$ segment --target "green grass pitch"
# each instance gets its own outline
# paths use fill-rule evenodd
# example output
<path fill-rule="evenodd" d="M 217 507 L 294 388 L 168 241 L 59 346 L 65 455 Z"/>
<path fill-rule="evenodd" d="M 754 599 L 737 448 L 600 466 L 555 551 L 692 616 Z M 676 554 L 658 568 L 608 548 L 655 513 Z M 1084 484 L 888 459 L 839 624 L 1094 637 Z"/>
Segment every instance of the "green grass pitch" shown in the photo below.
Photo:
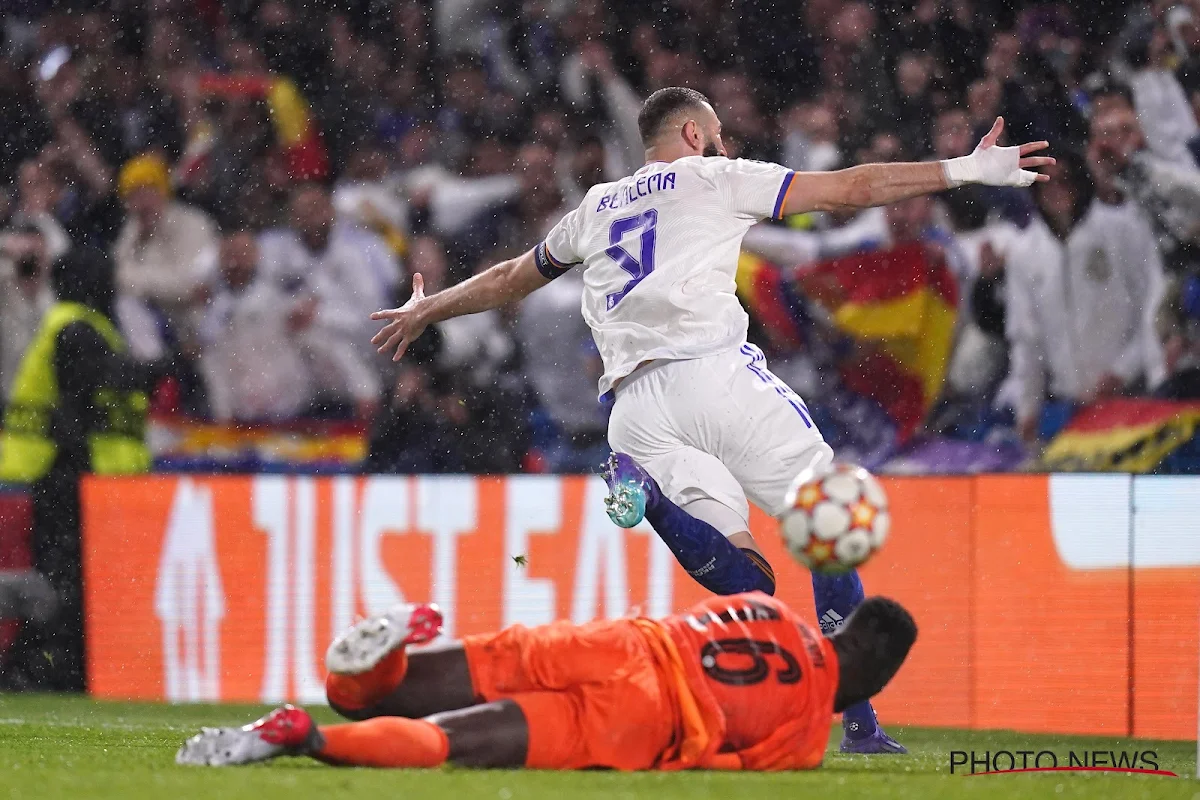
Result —
<path fill-rule="evenodd" d="M 726 773 L 622 774 L 607 772 L 556 773 L 525 771 L 392 771 L 330 768 L 304 759 L 283 759 L 267 765 L 223 769 L 181 768 L 172 763 L 179 742 L 203 725 L 243 724 L 264 712 L 262 706 L 180 706 L 100 702 L 78 697 L 0 695 L 0 800 L 52 800 L 56 798 L 104 798 L 172 800 L 183 798 L 411 798 L 415 800 L 558 800 L 591 799 L 712 800 L 814 798 L 818 800 L 890 798 L 1184 798 L 1200 800 L 1200 781 L 1195 780 L 1195 742 L 1159 742 L 908 728 L 891 731 L 914 752 L 908 757 L 843 756 L 837 753 L 835 740 L 823 768 L 807 773 L 771 774 Z M 1061 773 L 967 777 L 948 774 L 949 750 L 1078 750 L 1082 749 L 1156 749 L 1161 769 L 1177 772 L 1181 778 L 1090 773 Z M 315 711 L 321 721 L 333 721 L 333 714 L 324 708 Z"/>

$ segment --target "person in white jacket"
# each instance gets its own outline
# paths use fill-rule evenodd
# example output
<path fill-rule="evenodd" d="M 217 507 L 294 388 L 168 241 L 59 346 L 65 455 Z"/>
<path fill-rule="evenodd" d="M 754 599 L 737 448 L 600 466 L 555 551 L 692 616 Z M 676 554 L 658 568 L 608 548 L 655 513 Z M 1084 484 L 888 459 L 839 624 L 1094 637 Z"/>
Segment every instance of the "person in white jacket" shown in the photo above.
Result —
<path fill-rule="evenodd" d="M 203 347 L 201 365 L 206 382 L 212 414 L 218 420 L 252 421 L 288 418 L 299 414 L 315 399 L 316 383 L 299 335 L 309 314 L 303 297 L 293 297 L 261 270 L 258 242 L 250 231 L 232 231 L 223 236 L 220 244 L 219 273 L 201 329 Z"/>
<path fill-rule="evenodd" d="M 322 187 L 312 184 L 296 188 L 291 200 L 292 227 L 263 233 L 259 238 L 263 273 L 286 288 L 304 287 L 311 295 L 313 303 L 309 320 L 302 328 L 309 352 L 330 393 L 340 399 L 352 401 L 360 417 L 370 417 L 378 404 L 382 383 L 382 367 L 370 348 L 370 326 L 364 322 L 368 309 L 391 301 L 399 272 L 398 264 L 381 237 L 336 218 L 329 193 Z"/>
<path fill-rule="evenodd" d="M 268 260 L 264 240 L 247 230 L 226 232 L 221 241 L 219 264 L 220 280 L 214 282 L 212 296 L 202 328 L 202 368 L 208 388 L 212 415 L 219 420 L 281 419 L 306 414 L 317 401 L 330 401 L 351 406 L 360 419 L 372 418 L 379 401 L 381 377 L 376 364 L 327 313 L 328 305 L 320 281 L 300 281 L 274 271 L 277 266 Z"/>
<path fill-rule="evenodd" d="M 1146 143 L 1155 156 L 1187 168 L 1197 168 L 1192 149 L 1200 138 L 1200 128 L 1187 96 L 1170 66 L 1172 54 L 1169 34 L 1164 27 L 1147 20 L 1134 28 L 1131 40 L 1126 45 L 1124 54 L 1131 69 L 1129 79 L 1134 109 L 1145 133 Z"/>
<path fill-rule="evenodd" d="M 1154 314 L 1163 286 L 1163 268 L 1154 233 L 1139 209 L 1134 204 L 1105 202 L 1093 195 L 1093 188 L 1082 159 L 1069 154 L 1050 170 L 1052 181 L 1036 186 L 1035 195 L 1040 213 L 1010 246 L 1006 260 L 1006 334 L 1010 347 L 1010 372 L 998 395 L 998 405 L 1012 407 L 1023 439 L 1034 441 L 1042 409 L 1047 397 L 1079 403 L 1123 392 L 1141 383 L 1152 386 L 1164 378 L 1162 357 L 1153 328 Z"/>

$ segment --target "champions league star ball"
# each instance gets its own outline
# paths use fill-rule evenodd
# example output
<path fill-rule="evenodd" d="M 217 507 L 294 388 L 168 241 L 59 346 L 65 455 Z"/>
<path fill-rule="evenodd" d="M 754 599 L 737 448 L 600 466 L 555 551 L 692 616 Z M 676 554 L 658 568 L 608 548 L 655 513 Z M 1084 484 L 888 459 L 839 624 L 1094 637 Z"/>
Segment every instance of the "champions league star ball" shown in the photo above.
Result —
<path fill-rule="evenodd" d="M 885 543 L 890 525 L 887 497 L 879 481 L 863 467 L 840 464 L 828 468 L 816 475 L 807 470 L 796 478 L 787 495 L 788 509 L 780 519 L 783 540 L 793 558 L 814 572 L 834 575 L 846 572 L 862 564 Z"/>

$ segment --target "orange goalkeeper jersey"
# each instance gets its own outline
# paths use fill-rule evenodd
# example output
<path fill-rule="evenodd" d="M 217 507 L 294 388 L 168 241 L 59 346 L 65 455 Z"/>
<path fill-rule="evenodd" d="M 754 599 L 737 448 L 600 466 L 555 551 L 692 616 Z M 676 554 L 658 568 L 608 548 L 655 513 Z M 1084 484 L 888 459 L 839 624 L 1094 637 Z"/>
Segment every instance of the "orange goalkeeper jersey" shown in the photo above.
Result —
<path fill-rule="evenodd" d="M 683 724 L 679 744 L 659 765 L 664 769 L 696 767 L 718 769 L 776 770 L 814 768 L 821 763 L 828 742 L 838 671 L 837 656 L 829 640 L 814 632 L 782 602 L 759 592 L 708 599 L 688 611 L 656 622 L 639 621 L 658 652 L 668 683 L 674 683 Z"/>

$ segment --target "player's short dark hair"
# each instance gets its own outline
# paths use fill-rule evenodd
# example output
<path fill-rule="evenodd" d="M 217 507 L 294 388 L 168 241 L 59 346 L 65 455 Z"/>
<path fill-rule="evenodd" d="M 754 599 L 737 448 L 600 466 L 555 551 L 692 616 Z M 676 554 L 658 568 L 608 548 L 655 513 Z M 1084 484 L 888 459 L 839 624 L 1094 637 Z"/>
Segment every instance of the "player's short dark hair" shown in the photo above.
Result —
<path fill-rule="evenodd" d="M 661 132 L 666 123 L 679 111 L 692 108 L 699 108 L 705 104 L 711 104 L 707 97 L 698 91 L 683 87 L 667 87 L 653 92 L 644 103 L 638 117 L 639 130 L 643 144 L 648 147 Z"/>
<path fill-rule="evenodd" d="M 917 628 L 913 617 L 898 603 L 885 597 L 874 597 L 864 600 L 853 612 L 839 631 L 830 638 L 839 657 L 839 681 L 834 700 L 835 713 L 875 695 L 892 679 L 903 663 L 916 638 Z"/>

